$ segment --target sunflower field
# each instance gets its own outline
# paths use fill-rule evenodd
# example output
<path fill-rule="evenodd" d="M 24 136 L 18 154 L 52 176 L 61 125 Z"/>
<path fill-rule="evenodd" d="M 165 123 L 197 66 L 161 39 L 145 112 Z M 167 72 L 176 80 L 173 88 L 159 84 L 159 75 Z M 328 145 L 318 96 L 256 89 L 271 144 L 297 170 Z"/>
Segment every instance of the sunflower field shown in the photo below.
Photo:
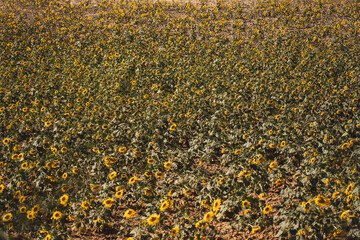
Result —
<path fill-rule="evenodd" d="M 360 1 L 339 2 L 322 0 L 245 2 L 241 1 L 207 1 L 61 0 L 1 0 L 0 7 L 0 229 L 4 235 L 36 239 L 271 239 L 360 239 L 359 173 L 360 169 Z"/>

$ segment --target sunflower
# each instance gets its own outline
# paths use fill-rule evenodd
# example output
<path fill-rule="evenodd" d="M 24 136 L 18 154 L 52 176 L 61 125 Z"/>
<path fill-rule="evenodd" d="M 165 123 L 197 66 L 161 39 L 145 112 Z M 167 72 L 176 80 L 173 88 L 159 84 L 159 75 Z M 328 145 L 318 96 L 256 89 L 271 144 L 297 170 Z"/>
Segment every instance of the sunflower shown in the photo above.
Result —
<path fill-rule="evenodd" d="M 261 229 L 261 227 L 253 227 L 251 233 L 252 234 L 253 234 L 260 231 Z"/>
<path fill-rule="evenodd" d="M 25 170 L 26 168 L 27 170 L 28 165 L 28 164 L 29 163 L 25 162 L 21 164 L 21 169 Z"/>
<path fill-rule="evenodd" d="M 208 207 L 207 200 L 202 200 L 201 202 L 201 206 L 207 208 Z"/>
<path fill-rule="evenodd" d="M 184 195 L 190 195 L 195 191 L 192 189 L 187 189 L 184 191 Z"/>
<path fill-rule="evenodd" d="M 170 161 L 168 161 L 164 163 L 164 167 L 167 169 L 170 169 L 172 165 L 171 163 L 173 162 Z"/>
<path fill-rule="evenodd" d="M 277 179 L 275 182 L 276 185 L 279 186 L 284 184 L 285 180 L 286 179 Z"/>
<path fill-rule="evenodd" d="M 19 202 L 22 203 L 26 200 L 26 197 L 25 196 L 21 196 L 19 199 Z"/>
<path fill-rule="evenodd" d="M 244 210 L 243 215 L 247 215 L 253 213 L 253 210 L 249 209 L 245 209 L 247 210 Z"/>
<path fill-rule="evenodd" d="M 205 222 L 203 220 L 199 220 L 201 221 L 198 221 L 195 225 L 196 228 L 200 229 L 204 229 L 206 226 Z"/>
<path fill-rule="evenodd" d="M 282 141 L 280 145 L 280 147 L 285 147 L 286 145 L 286 141 Z"/>
<path fill-rule="evenodd" d="M 152 172 L 150 171 L 145 171 L 144 175 L 148 178 L 150 178 L 152 176 Z"/>
<path fill-rule="evenodd" d="M 346 143 L 342 144 L 341 148 L 342 150 L 346 149 L 350 147 L 350 144 L 349 143 Z"/>
<path fill-rule="evenodd" d="M 318 195 L 315 199 L 315 203 L 321 207 L 326 207 L 330 205 L 330 199 L 327 198 L 321 195 Z"/>
<path fill-rule="evenodd" d="M 114 179 L 117 175 L 117 173 L 118 172 L 114 171 L 113 172 L 109 174 L 109 178 L 110 180 Z"/>
<path fill-rule="evenodd" d="M 160 215 L 158 214 L 152 214 L 147 220 L 148 225 L 156 225 L 160 220 Z"/>
<path fill-rule="evenodd" d="M 25 206 L 20 207 L 20 211 L 19 209 L 20 213 L 25 213 L 27 209 Z"/>
<path fill-rule="evenodd" d="M 36 214 L 37 213 L 39 212 L 40 208 L 40 206 L 36 204 L 37 205 L 34 205 L 33 209 L 32 207 L 32 212 Z"/>
<path fill-rule="evenodd" d="M 35 213 L 31 211 L 27 211 L 27 219 L 31 220 L 35 218 Z"/>
<path fill-rule="evenodd" d="M 136 214 L 135 210 L 131 209 L 129 209 L 125 211 L 124 216 L 126 218 L 131 218 Z"/>
<path fill-rule="evenodd" d="M 12 218 L 12 214 L 10 213 L 8 213 L 4 215 L 2 219 L 4 222 L 10 221 Z"/>
<path fill-rule="evenodd" d="M 341 213 L 343 214 L 340 215 L 340 219 L 342 220 L 346 219 L 349 214 L 350 210 L 347 210 Z"/>
<path fill-rule="evenodd" d="M 250 206 L 250 202 L 248 200 L 244 200 L 242 203 L 242 207 L 244 208 L 248 208 Z"/>
<path fill-rule="evenodd" d="M 65 206 L 69 198 L 67 194 L 64 194 L 60 199 L 60 204 Z"/>
<path fill-rule="evenodd" d="M 5 187 L 2 183 L 0 186 L 0 193 L 2 193 Z"/>
<path fill-rule="evenodd" d="M 303 230 L 299 230 L 297 233 L 298 236 L 301 236 L 306 234 L 308 232 L 306 230 L 302 229 Z"/>
<path fill-rule="evenodd" d="M 67 178 L 68 174 L 66 173 L 65 172 L 62 176 L 63 179 L 65 180 Z"/>
<path fill-rule="evenodd" d="M 100 188 L 100 187 L 101 186 L 97 185 L 90 184 L 90 188 L 92 192 L 98 191 Z"/>
<path fill-rule="evenodd" d="M 137 179 L 137 178 L 138 177 L 134 176 L 130 178 L 128 183 L 131 185 L 135 183 Z"/>
<path fill-rule="evenodd" d="M 148 159 L 147 162 L 149 164 L 151 164 L 155 163 L 156 160 L 154 159 Z"/>
<path fill-rule="evenodd" d="M 226 182 L 226 178 L 220 178 L 219 181 L 220 184 L 222 184 Z"/>
<path fill-rule="evenodd" d="M 247 170 L 244 170 L 240 172 L 238 176 L 239 178 L 243 177 L 247 178 L 251 176 L 251 171 Z"/>
<path fill-rule="evenodd" d="M 168 196 L 170 197 L 174 196 L 173 195 L 176 191 L 174 189 L 170 189 L 168 193 Z"/>
<path fill-rule="evenodd" d="M 352 194 L 350 193 L 353 191 L 354 187 L 355 187 L 353 183 L 350 183 L 347 187 L 345 191 L 346 195 Z"/>
<path fill-rule="evenodd" d="M 88 210 L 90 206 L 90 202 L 86 201 L 83 201 L 81 205 L 84 210 Z"/>
<path fill-rule="evenodd" d="M 242 150 L 240 149 L 236 149 L 234 152 L 235 155 L 238 155 L 242 153 Z"/>
<path fill-rule="evenodd" d="M 45 127 L 47 127 L 51 126 L 52 122 L 51 121 L 47 121 L 46 123 L 45 121 Z"/>
<path fill-rule="evenodd" d="M 119 190 L 121 191 L 117 191 L 115 194 L 115 197 L 118 198 L 122 197 L 124 192 L 123 190 Z"/>
<path fill-rule="evenodd" d="M 170 127 L 170 131 L 175 131 L 175 130 L 177 126 L 176 124 L 172 124 Z"/>
<path fill-rule="evenodd" d="M 178 228 L 180 227 L 173 227 L 171 230 L 170 234 L 172 235 L 170 236 L 174 236 L 178 234 L 180 229 Z"/>
<path fill-rule="evenodd" d="M 144 194 L 147 196 L 151 196 L 153 194 L 153 190 L 152 189 L 148 189 L 148 188 L 144 190 Z"/>
<path fill-rule="evenodd" d="M 117 150 L 121 153 L 125 153 L 127 150 L 127 148 L 125 147 L 121 147 Z"/>
<path fill-rule="evenodd" d="M 214 213 L 218 212 L 218 211 L 220 208 L 221 203 L 221 199 L 216 199 L 213 204 L 213 212 L 216 212 Z"/>
<path fill-rule="evenodd" d="M 61 150 L 62 153 L 65 153 L 69 150 L 65 147 L 62 147 Z"/>
<path fill-rule="evenodd" d="M 269 205 L 268 205 L 262 210 L 264 214 L 268 214 L 272 211 L 272 207 Z"/>
<path fill-rule="evenodd" d="M 213 216 L 215 215 L 214 212 L 210 211 L 211 212 L 208 212 L 204 215 L 203 220 L 204 222 L 208 222 L 212 220 Z"/>
<path fill-rule="evenodd" d="M 158 171 L 155 173 L 155 177 L 159 179 L 160 179 L 164 177 L 164 173 L 160 171 Z"/>
<path fill-rule="evenodd" d="M 168 207 L 169 209 L 170 203 L 169 201 L 165 201 L 163 202 L 162 202 L 160 207 L 160 211 L 163 211 L 167 209 Z"/>
<path fill-rule="evenodd" d="M 56 220 L 60 219 L 62 215 L 63 214 L 59 211 L 55 211 L 53 214 L 52 218 Z"/>
<path fill-rule="evenodd" d="M 109 208 L 113 205 L 114 201 L 114 199 L 110 198 L 107 199 L 103 201 L 103 205 L 107 208 Z"/>
<path fill-rule="evenodd" d="M 10 139 L 9 138 L 5 138 L 4 140 L 3 138 L 3 144 L 6 145 L 10 142 Z"/>

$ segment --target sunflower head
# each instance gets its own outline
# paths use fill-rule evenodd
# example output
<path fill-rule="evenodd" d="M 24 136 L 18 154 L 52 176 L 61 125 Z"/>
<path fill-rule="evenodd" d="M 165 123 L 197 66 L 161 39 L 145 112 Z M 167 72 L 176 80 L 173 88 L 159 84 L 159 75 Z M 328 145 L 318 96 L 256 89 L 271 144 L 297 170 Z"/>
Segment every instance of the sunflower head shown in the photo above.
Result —
<path fill-rule="evenodd" d="M 204 215 L 203 220 L 204 222 L 208 222 L 212 220 L 213 216 L 215 215 L 214 212 L 210 211 L 211 212 L 208 212 Z"/>
<path fill-rule="evenodd" d="M 60 211 L 55 211 L 53 214 L 52 218 L 55 220 L 57 220 L 61 218 L 62 214 Z"/>
<path fill-rule="evenodd" d="M 155 225 L 159 222 L 160 218 L 160 215 L 158 214 L 152 214 L 147 220 L 148 225 Z"/>
<path fill-rule="evenodd" d="M 269 205 L 267 206 L 263 209 L 263 213 L 265 214 L 269 214 L 272 210 L 272 207 Z"/>
<path fill-rule="evenodd" d="M 134 211 L 136 210 L 131 209 L 129 209 L 125 211 L 124 216 L 126 218 L 130 218 L 134 216 L 136 212 Z"/>

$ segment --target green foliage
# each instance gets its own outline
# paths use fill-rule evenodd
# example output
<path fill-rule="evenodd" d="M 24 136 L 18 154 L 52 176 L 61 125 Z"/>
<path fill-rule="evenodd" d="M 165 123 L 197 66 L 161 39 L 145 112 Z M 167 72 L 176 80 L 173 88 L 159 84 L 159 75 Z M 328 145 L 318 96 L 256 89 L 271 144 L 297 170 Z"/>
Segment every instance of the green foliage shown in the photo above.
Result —
<path fill-rule="evenodd" d="M 252 9 L 243 8 L 240 2 L 217 2 L 216 6 L 206 3 L 115 1 L 91 2 L 31 1 L 8 0 L 1 9 L 0 23 L 0 228 L 7 232 L 30 232 L 41 238 L 67 239 L 75 231 L 82 233 L 93 231 L 115 232 L 124 237 L 163 239 L 170 238 L 212 238 L 219 234 L 218 224 L 226 218 L 234 230 L 254 234 L 277 227 L 275 236 L 287 238 L 359 238 L 359 142 L 360 132 L 359 105 L 360 73 L 359 4 L 339 4 L 316 1 L 302 6 L 300 2 L 284 1 L 261 2 Z"/>

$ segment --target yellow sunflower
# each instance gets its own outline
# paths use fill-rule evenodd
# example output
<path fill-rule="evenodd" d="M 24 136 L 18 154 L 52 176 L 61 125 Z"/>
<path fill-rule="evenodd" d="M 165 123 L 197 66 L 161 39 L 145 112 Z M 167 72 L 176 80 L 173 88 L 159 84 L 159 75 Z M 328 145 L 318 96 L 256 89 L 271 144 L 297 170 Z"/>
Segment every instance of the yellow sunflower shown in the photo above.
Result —
<path fill-rule="evenodd" d="M 172 235 L 170 236 L 174 236 L 178 234 L 180 229 L 179 227 L 173 227 L 171 230 L 170 234 Z"/>
<path fill-rule="evenodd" d="M 109 208 L 113 205 L 114 201 L 114 199 L 110 198 L 107 199 L 103 201 L 103 205 L 107 208 Z"/>
<path fill-rule="evenodd" d="M 196 228 L 200 229 L 204 229 L 206 226 L 205 222 L 203 220 L 199 220 L 201 221 L 198 221 L 195 225 Z"/>
<path fill-rule="evenodd" d="M 353 183 L 350 183 L 347 187 L 345 191 L 346 195 L 352 194 L 351 193 L 353 190 L 355 186 Z"/>
<path fill-rule="evenodd" d="M 158 179 L 160 179 L 164 177 L 164 173 L 160 171 L 158 171 L 155 173 L 155 177 Z"/>
<path fill-rule="evenodd" d="M 253 234 L 260 231 L 261 229 L 261 227 L 253 227 L 251 233 L 252 234 Z"/>
<path fill-rule="evenodd" d="M 242 203 L 242 207 L 244 208 L 248 208 L 250 206 L 250 202 L 248 200 L 244 200 Z"/>
<path fill-rule="evenodd" d="M 90 202 L 86 201 L 83 201 L 81 205 L 84 210 L 88 210 L 90 206 Z"/>
<path fill-rule="evenodd" d="M 126 218 L 132 218 L 136 213 L 136 211 L 132 209 L 129 209 L 125 211 L 124 216 Z"/>
<path fill-rule="evenodd" d="M 214 213 L 218 212 L 218 211 L 220 208 L 221 203 L 221 199 L 216 199 L 213 204 L 213 212 L 216 212 Z"/>
<path fill-rule="evenodd" d="M 327 198 L 321 195 L 318 195 L 315 199 L 315 203 L 321 207 L 326 207 L 330 205 L 330 199 Z"/>
<path fill-rule="evenodd" d="M 135 176 L 130 178 L 128 183 L 131 185 L 135 183 L 137 179 L 137 177 Z"/>
<path fill-rule="evenodd" d="M 211 212 L 208 212 L 204 215 L 203 220 L 204 222 L 208 222 L 212 220 L 213 216 L 215 215 L 214 212 L 210 211 Z"/>
<path fill-rule="evenodd" d="M 40 206 L 36 204 L 37 205 L 34 205 L 33 209 L 32 207 L 32 212 L 36 214 L 37 213 L 39 212 L 40 208 Z"/>
<path fill-rule="evenodd" d="M 234 152 L 235 155 L 238 155 L 242 153 L 242 150 L 240 149 L 236 149 Z"/>
<path fill-rule="evenodd" d="M 56 220 L 60 219 L 62 215 L 63 214 L 59 211 L 55 211 L 53 214 L 52 218 Z"/>
<path fill-rule="evenodd" d="M 112 180 L 113 179 L 117 176 L 117 172 L 115 171 L 111 172 L 109 175 L 109 179 Z"/>
<path fill-rule="evenodd" d="M 115 194 L 115 197 L 118 198 L 122 197 L 124 192 L 123 190 L 119 190 L 121 191 L 117 191 Z"/>
<path fill-rule="evenodd" d="M 170 203 L 169 201 L 165 201 L 163 202 L 162 202 L 160 207 L 160 211 L 163 211 L 167 209 L 168 207 L 169 209 Z"/>
<path fill-rule="evenodd" d="M 125 153 L 127 150 L 127 148 L 125 147 L 121 147 L 117 150 L 121 153 Z"/>
<path fill-rule="evenodd" d="M 160 215 L 158 214 L 152 214 L 152 216 L 151 214 L 147 220 L 148 225 L 156 225 L 160 220 Z"/>
<path fill-rule="evenodd" d="M 69 198 L 67 194 L 64 194 L 60 199 L 60 204 L 65 206 Z"/>
<path fill-rule="evenodd" d="M 147 162 L 149 164 L 151 164 L 155 163 L 156 160 L 154 159 L 148 159 Z"/>
<path fill-rule="evenodd" d="M 175 131 L 175 130 L 177 126 L 176 124 L 172 124 L 170 127 L 170 131 Z"/>
<path fill-rule="evenodd" d="M 192 189 L 187 189 L 184 191 L 184 195 L 190 195 L 195 191 Z"/>
<path fill-rule="evenodd" d="M 264 214 L 268 214 L 272 211 L 272 207 L 269 205 L 268 205 L 262 210 Z"/>
<path fill-rule="evenodd" d="M 9 138 L 5 138 L 4 140 L 3 138 L 3 144 L 6 145 L 10 142 L 10 139 Z"/>
<path fill-rule="evenodd" d="M 20 213 L 25 213 L 27 209 L 25 206 L 20 207 L 20 211 L 19 209 Z"/>
<path fill-rule="evenodd" d="M 164 166 L 166 169 L 170 169 L 172 165 L 171 162 L 172 161 L 168 161 L 164 163 Z"/>
<path fill-rule="evenodd" d="M 2 219 L 4 222 L 10 221 L 11 220 L 13 215 L 10 213 L 8 213 L 4 215 Z"/>
<path fill-rule="evenodd" d="M 35 218 L 35 213 L 31 211 L 27 211 L 27 219 L 31 220 Z"/>

